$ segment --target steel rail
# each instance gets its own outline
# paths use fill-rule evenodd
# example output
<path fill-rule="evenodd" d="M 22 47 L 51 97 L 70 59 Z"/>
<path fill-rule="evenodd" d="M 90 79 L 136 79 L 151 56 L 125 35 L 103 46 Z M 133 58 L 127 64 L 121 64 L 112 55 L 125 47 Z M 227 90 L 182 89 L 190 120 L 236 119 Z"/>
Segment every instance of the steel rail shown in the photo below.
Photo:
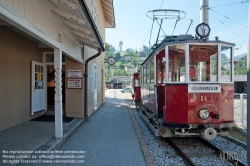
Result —
<path fill-rule="evenodd" d="M 211 148 L 219 155 L 223 153 L 224 157 L 233 164 L 239 166 L 247 166 L 247 164 L 245 164 L 240 160 L 238 160 L 234 159 L 234 156 L 232 156 L 219 148 L 214 145 L 206 140 L 200 137 L 198 137 L 198 140 L 205 145 Z"/>
<path fill-rule="evenodd" d="M 184 161 L 187 165 L 188 166 L 196 166 L 196 164 L 190 159 L 191 158 L 187 156 L 189 155 L 187 155 L 180 149 L 176 143 L 175 144 L 171 138 L 166 138 L 166 139 L 169 144 L 176 152 Z"/>

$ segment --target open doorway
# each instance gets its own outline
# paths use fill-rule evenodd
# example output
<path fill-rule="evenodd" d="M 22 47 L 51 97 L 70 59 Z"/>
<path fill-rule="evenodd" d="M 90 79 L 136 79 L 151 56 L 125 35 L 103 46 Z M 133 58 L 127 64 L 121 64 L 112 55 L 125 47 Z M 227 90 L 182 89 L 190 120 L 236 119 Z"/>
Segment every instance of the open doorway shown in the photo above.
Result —
<path fill-rule="evenodd" d="M 54 72 L 55 74 L 54 66 L 52 65 L 47 65 L 47 110 L 45 114 L 50 115 L 54 115 L 55 106 L 54 104 L 55 86 L 55 80 L 54 82 L 55 77 Z M 65 65 L 62 65 L 62 97 L 63 113 L 65 113 Z"/>

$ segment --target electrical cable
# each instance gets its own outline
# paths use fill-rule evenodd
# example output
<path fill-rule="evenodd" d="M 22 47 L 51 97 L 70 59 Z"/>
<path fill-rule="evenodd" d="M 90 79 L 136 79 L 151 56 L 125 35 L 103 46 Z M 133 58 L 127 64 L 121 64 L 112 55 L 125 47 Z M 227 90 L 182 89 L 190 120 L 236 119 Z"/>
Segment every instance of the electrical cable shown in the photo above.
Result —
<path fill-rule="evenodd" d="M 223 24 L 234 33 L 240 37 L 240 38 L 244 39 L 244 37 L 243 37 L 237 33 L 228 26 L 222 21 L 215 16 L 213 15 L 215 14 L 212 14 L 215 18 Z M 243 43 L 244 43 L 248 40 L 246 38 L 246 41 L 245 39 Z M 239 50 L 242 46 L 243 44 L 237 49 Z M 235 47 L 235 49 L 236 49 L 236 48 Z"/>
<path fill-rule="evenodd" d="M 164 2 L 164 0 L 163 0 L 161 5 L 160 8 L 160 10 Z"/>
<path fill-rule="evenodd" d="M 237 33 L 228 26 L 222 21 L 215 16 L 213 15 L 215 18 L 223 24 L 229 29 L 240 37 L 243 38 L 242 36 Z"/>
<path fill-rule="evenodd" d="M 209 7 L 210 10 L 216 13 L 217 13 L 222 16 L 229 20 L 230 20 L 236 23 L 245 27 L 246 28 L 248 27 L 239 23 L 234 20 L 233 20 L 226 16 L 210 8 Z"/>
<path fill-rule="evenodd" d="M 247 1 L 243 1 L 235 3 L 224 5 L 212 7 L 209 8 L 215 8 L 227 6 L 234 5 L 242 3 L 245 3 L 249 1 L 250 0 L 245 0 Z"/>

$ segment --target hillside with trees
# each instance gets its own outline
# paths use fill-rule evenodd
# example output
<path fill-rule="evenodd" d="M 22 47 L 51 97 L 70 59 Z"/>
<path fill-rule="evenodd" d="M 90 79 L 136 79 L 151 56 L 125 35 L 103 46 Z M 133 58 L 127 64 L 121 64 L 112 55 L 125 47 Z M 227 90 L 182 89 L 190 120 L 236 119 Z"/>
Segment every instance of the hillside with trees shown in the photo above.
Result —
<path fill-rule="evenodd" d="M 106 42 L 105 48 L 106 50 L 105 55 L 105 59 L 108 59 L 108 57 L 114 57 L 116 60 L 115 64 L 113 65 L 112 66 L 107 63 L 105 65 L 106 71 L 105 80 L 108 81 L 111 76 L 131 76 L 134 72 L 138 70 L 141 64 L 146 57 L 150 54 L 151 50 L 151 49 L 145 46 L 141 49 L 138 51 L 136 48 L 135 50 L 131 48 L 126 49 L 126 51 L 120 51 L 116 50 L 113 46 L 107 43 Z M 129 71 L 126 71 L 125 68 L 131 68 L 135 70 L 133 72 Z"/>
<path fill-rule="evenodd" d="M 116 63 L 112 66 L 106 63 L 105 65 L 106 71 L 105 80 L 108 81 L 111 76 L 130 76 L 134 73 L 132 72 L 126 72 L 125 68 L 128 67 L 134 68 L 136 72 L 138 70 L 141 64 L 147 56 L 151 53 L 151 49 L 146 46 L 143 46 L 143 48 L 139 50 L 130 48 L 126 49 L 126 51 L 120 51 L 116 50 L 113 46 L 107 43 L 106 42 L 105 48 L 106 50 L 105 55 L 105 59 L 108 59 L 108 57 L 113 57 L 116 59 Z M 237 62 L 234 66 L 234 74 L 237 75 L 246 75 L 247 73 L 247 57 L 246 53 L 234 57 L 234 58 Z M 229 64 L 229 59 L 224 55 L 222 55 L 222 66 L 226 66 L 226 64 Z M 226 69 L 222 68 L 222 72 L 225 74 L 228 74 Z M 216 63 L 213 65 L 217 65 L 217 61 Z"/>
<path fill-rule="evenodd" d="M 237 63 L 235 64 L 234 71 L 235 75 L 246 75 L 247 73 L 247 57 L 245 54 L 245 56 L 237 60 Z"/>

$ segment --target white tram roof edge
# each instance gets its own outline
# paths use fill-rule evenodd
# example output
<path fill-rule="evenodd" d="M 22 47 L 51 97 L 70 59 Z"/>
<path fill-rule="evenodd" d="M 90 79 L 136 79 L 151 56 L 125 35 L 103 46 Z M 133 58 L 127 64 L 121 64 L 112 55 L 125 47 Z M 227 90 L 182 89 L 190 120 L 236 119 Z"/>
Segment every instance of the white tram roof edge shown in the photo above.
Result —
<path fill-rule="evenodd" d="M 163 49 L 167 46 L 175 45 L 180 44 L 188 44 L 186 43 L 195 44 L 203 44 L 201 45 L 210 44 L 221 44 L 231 46 L 235 46 L 235 44 L 219 40 L 206 40 L 198 38 L 196 38 L 191 35 L 181 35 L 177 36 L 166 36 L 163 40 L 152 52 L 143 62 L 141 65 L 142 65 L 150 59 L 151 57 L 152 56 L 159 51 Z"/>

